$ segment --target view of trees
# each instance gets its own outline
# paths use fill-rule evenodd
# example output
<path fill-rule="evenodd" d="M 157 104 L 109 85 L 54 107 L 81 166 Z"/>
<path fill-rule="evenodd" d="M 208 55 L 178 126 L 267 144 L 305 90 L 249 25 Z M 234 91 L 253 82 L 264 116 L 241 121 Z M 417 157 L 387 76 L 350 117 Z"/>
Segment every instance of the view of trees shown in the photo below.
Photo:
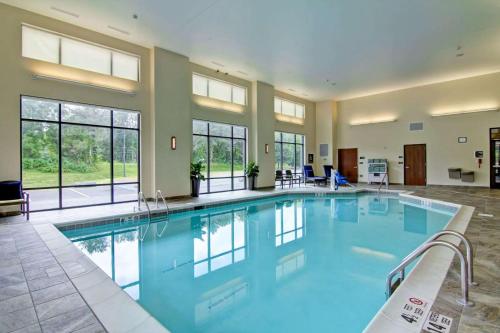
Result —
<path fill-rule="evenodd" d="M 224 124 L 210 123 L 210 136 L 208 136 L 208 123 L 196 120 L 193 123 L 193 142 L 192 159 L 194 163 L 202 160 L 206 163 L 210 163 L 209 167 L 205 168 L 204 172 L 205 178 L 240 176 L 244 177 L 244 169 L 246 157 L 245 154 L 246 149 L 245 130 L 244 128 Z"/>
<path fill-rule="evenodd" d="M 95 107 L 55 102 L 29 98 L 23 98 L 22 105 L 22 158 L 23 180 L 24 186 L 28 188 L 58 186 L 59 171 L 63 174 L 63 185 L 92 184 L 111 183 L 111 160 L 113 159 L 115 178 L 115 182 L 133 182 L 138 181 L 138 163 L 139 133 L 136 129 L 138 125 L 138 113 L 118 111 Z M 113 111 L 113 125 L 126 128 L 115 128 L 111 139 L 111 125 Z M 59 143 L 59 111 L 61 115 L 61 142 Z M 62 170 L 59 170 L 59 158 L 61 158 Z M 61 156 L 59 156 L 59 144 L 61 145 Z M 113 140 L 113 153 L 111 149 L 111 140 Z M 98 127 L 92 125 L 107 126 Z"/>
<path fill-rule="evenodd" d="M 302 173 L 304 154 L 303 136 L 289 133 L 275 132 L 275 166 L 276 170 L 291 170 L 295 173 Z"/>

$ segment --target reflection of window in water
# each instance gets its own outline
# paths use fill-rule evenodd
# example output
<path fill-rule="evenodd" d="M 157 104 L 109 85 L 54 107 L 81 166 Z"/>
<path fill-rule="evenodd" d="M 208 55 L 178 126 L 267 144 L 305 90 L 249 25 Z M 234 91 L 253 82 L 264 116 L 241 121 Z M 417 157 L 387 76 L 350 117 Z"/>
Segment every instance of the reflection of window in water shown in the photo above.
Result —
<path fill-rule="evenodd" d="M 334 220 L 339 222 L 358 223 L 358 198 L 331 198 L 331 207 L 333 218 Z"/>
<path fill-rule="evenodd" d="M 276 245 L 277 247 L 287 243 L 303 237 L 304 233 L 305 215 L 304 213 L 303 200 L 296 200 L 292 201 L 288 201 L 277 203 L 275 207 Z"/>
<path fill-rule="evenodd" d="M 140 275 L 139 268 L 139 247 L 137 233 L 137 229 L 126 229 L 128 230 L 114 231 L 101 234 L 95 237 L 75 241 L 74 244 L 84 253 L 134 299 L 138 300 L 140 295 L 139 290 Z"/>
<path fill-rule="evenodd" d="M 210 214 L 201 216 L 201 234 L 193 240 L 194 244 L 194 277 L 198 277 L 232 264 L 246 259 L 246 221 L 247 219 L 246 210 L 240 210 L 226 213 L 216 214 Z"/>
<path fill-rule="evenodd" d="M 295 252 L 280 259 L 276 267 L 276 282 L 290 275 L 291 274 L 296 272 L 303 268 L 305 264 L 305 255 L 303 250 L 298 250 L 300 251 Z"/>

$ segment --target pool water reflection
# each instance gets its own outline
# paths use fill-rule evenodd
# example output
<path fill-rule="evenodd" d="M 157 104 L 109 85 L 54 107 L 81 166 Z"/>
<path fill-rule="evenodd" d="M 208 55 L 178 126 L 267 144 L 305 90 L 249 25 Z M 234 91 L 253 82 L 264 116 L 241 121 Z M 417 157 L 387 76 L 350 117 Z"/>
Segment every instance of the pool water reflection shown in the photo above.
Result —
<path fill-rule="evenodd" d="M 362 195 L 353 195 L 337 197 L 301 197 L 296 195 L 170 215 L 169 219 L 141 225 L 125 223 L 69 231 L 65 234 L 120 286 L 172 332 L 291 332 L 314 331 L 360 332 L 385 301 L 384 280 L 386 275 L 402 258 L 434 232 L 442 229 L 451 217 L 451 213 L 429 210 L 401 203 L 397 198 Z"/>

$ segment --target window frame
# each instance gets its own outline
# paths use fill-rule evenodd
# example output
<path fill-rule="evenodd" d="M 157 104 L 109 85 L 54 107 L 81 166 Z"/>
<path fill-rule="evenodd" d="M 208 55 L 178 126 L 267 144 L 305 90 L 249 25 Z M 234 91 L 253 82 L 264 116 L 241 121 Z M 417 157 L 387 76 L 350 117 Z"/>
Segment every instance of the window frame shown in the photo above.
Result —
<path fill-rule="evenodd" d="M 196 96 L 200 96 L 212 99 L 242 106 L 247 106 L 248 102 L 248 92 L 246 87 L 212 77 L 194 72 L 192 74 L 192 82 L 194 81 L 194 77 L 197 76 L 203 78 L 207 80 L 207 84 L 206 88 L 207 96 L 199 94 L 194 92 L 194 86 L 192 83 L 192 94 Z M 216 81 L 230 86 L 231 92 L 231 99 L 230 101 L 210 96 L 210 81 Z M 245 93 L 245 99 L 244 104 L 239 103 L 234 101 L 234 88 L 244 89 Z"/>
<path fill-rule="evenodd" d="M 275 107 L 274 112 L 276 114 L 278 114 L 287 117 L 291 117 L 305 120 L 306 116 L 306 105 L 301 103 L 295 102 L 278 96 L 274 96 L 274 106 L 276 106 L 276 101 L 279 100 L 280 105 L 280 109 L 278 112 Z M 288 114 L 283 114 L 283 103 L 284 101 L 290 103 L 294 105 L 294 116 L 286 115 Z M 303 115 L 302 117 L 298 116 L 297 115 L 297 106 L 301 106 L 303 111 Z"/>
<path fill-rule="evenodd" d="M 39 31 L 53 35 L 58 38 L 58 49 L 57 62 L 53 62 L 30 57 L 23 54 L 23 51 L 21 47 L 21 56 L 28 59 L 33 59 L 37 61 L 42 61 L 47 62 L 91 72 L 131 81 L 141 83 L 141 56 L 125 51 L 113 48 L 86 40 L 64 34 L 25 23 L 21 23 L 21 37 L 23 40 L 23 28 L 26 27 L 26 28 Z M 66 65 L 62 63 L 62 39 L 67 39 L 76 42 L 81 43 L 100 48 L 109 52 L 110 53 L 109 74 L 104 73 L 84 68 Z M 133 57 L 137 59 L 137 79 L 132 79 L 114 75 L 113 60 L 113 53 L 118 53 L 122 55 Z"/>
<path fill-rule="evenodd" d="M 241 176 L 234 176 L 234 154 L 235 140 L 240 140 L 244 142 L 243 165 L 245 167 L 247 163 L 248 155 L 248 128 L 244 126 L 210 121 L 192 118 L 192 122 L 199 121 L 207 123 L 207 134 L 200 134 L 192 133 L 192 137 L 202 137 L 207 139 L 207 152 L 206 171 L 207 176 L 205 179 L 207 186 L 207 192 L 200 192 L 200 194 L 220 193 L 227 192 L 238 191 L 247 189 L 247 178 L 245 175 Z M 231 139 L 231 176 L 215 177 L 210 177 L 210 138 L 214 138 Z M 231 179 L 231 190 L 214 191 L 210 191 L 210 184 L 212 179 Z M 214 135 L 210 134 L 210 124 L 213 123 L 231 126 L 231 136 Z M 240 127 L 245 129 L 244 136 L 242 137 L 234 137 L 234 127 Z M 235 189 L 234 179 L 244 178 L 244 187 Z M 191 154 L 193 151 L 193 147 L 191 147 Z"/>
<path fill-rule="evenodd" d="M 275 147 L 275 155 L 277 154 L 278 150 L 275 145 L 279 145 L 280 147 L 279 153 L 280 155 L 279 163 L 280 169 L 274 169 L 279 170 L 286 171 L 283 168 L 283 144 L 290 144 L 294 146 L 294 170 L 291 171 L 295 175 L 303 175 L 303 170 L 297 170 L 297 147 L 300 146 L 302 147 L 302 157 L 301 155 L 302 163 L 302 168 L 305 164 L 305 143 L 306 139 L 305 135 L 298 133 L 292 133 L 280 131 L 275 131 L 275 141 L 274 139 Z M 288 134 L 293 135 L 294 139 L 292 142 L 283 141 L 283 134 Z M 302 136 L 302 142 L 297 142 L 297 135 Z M 280 140 L 276 140 L 276 133 L 279 133 Z M 276 162 L 276 156 L 275 159 Z"/>
<path fill-rule="evenodd" d="M 207 262 L 207 273 L 193 277 L 198 278 L 213 272 L 219 269 L 212 270 L 212 261 L 220 257 L 230 254 L 232 259 L 230 264 L 221 268 L 227 267 L 247 259 L 248 253 L 249 236 L 248 227 L 248 214 L 246 209 L 234 209 L 227 211 L 205 214 L 200 216 L 201 223 L 200 228 L 201 230 L 206 223 L 207 232 L 206 245 L 207 255 L 205 259 L 193 260 L 193 273 L 195 273 L 195 266 Z M 231 249 L 217 254 L 211 254 L 211 240 L 212 236 L 211 227 L 214 222 L 212 219 L 225 214 L 231 214 L 232 217 L 231 222 L 231 232 L 232 236 L 231 241 Z M 237 213 L 243 213 L 245 217 L 243 221 L 244 225 L 244 238 L 245 244 L 236 248 L 234 235 L 235 233 L 235 217 Z M 235 261 L 235 253 L 243 249 L 246 257 L 240 261 Z M 193 248 L 194 246 L 194 238 L 193 240 Z"/>
<path fill-rule="evenodd" d="M 23 184 L 23 122 L 36 123 L 46 123 L 58 125 L 58 169 L 57 173 L 58 179 L 58 186 L 26 187 L 23 186 L 23 190 L 29 191 L 31 190 L 58 189 L 58 204 L 56 208 L 49 208 L 33 210 L 33 212 L 59 210 L 73 208 L 89 207 L 106 205 L 118 203 L 135 202 L 137 199 L 119 201 L 115 200 L 115 185 L 137 185 L 138 194 L 141 190 L 141 113 L 136 110 L 129 110 L 99 105 L 55 99 L 46 98 L 28 95 L 20 95 L 20 103 L 19 107 L 20 121 L 20 179 Z M 63 125 L 73 125 L 94 128 L 104 128 L 110 130 L 110 179 L 109 183 L 97 184 L 83 184 L 63 185 L 63 168 L 62 147 Z M 119 182 L 115 183 L 114 170 L 114 129 L 137 131 L 138 140 L 137 149 L 137 181 L 131 182 Z M 110 109 L 110 125 L 100 125 L 72 122 L 62 121 L 62 112 L 63 104 L 71 104 Z M 63 206 L 63 189 L 68 188 L 84 188 L 87 187 L 110 187 L 110 201 L 102 203 L 88 204 L 84 205 L 68 206 Z M 58 120 L 47 120 L 23 118 L 23 98 L 34 99 L 58 103 Z M 137 114 L 137 128 L 133 128 L 120 126 L 114 126 L 113 117 L 114 110 L 119 111 L 132 112 Z"/>

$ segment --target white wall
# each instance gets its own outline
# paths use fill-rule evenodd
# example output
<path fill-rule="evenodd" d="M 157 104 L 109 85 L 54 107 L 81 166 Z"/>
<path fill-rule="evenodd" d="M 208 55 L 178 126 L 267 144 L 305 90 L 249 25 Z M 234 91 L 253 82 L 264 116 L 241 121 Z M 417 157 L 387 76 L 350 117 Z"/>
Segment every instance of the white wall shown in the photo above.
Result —
<path fill-rule="evenodd" d="M 486 75 L 424 86 L 338 102 L 338 110 L 337 139 L 339 148 L 358 148 L 358 155 L 367 158 L 388 158 L 390 163 L 390 183 L 404 183 L 403 165 L 398 163 L 405 144 L 414 144 L 425 143 L 427 147 L 427 184 L 485 186 L 489 186 L 489 128 L 500 127 L 500 112 L 490 112 L 440 117 L 431 117 L 432 113 L 477 109 L 500 106 L 500 73 Z M 463 183 L 459 180 L 448 179 L 447 168 L 456 167 L 475 171 L 477 180 L 473 183 Z M 392 117 L 397 118 L 396 122 L 355 126 L 349 124 L 354 121 L 374 121 Z M 409 122 L 424 121 L 424 130 L 419 132 L 408 131 Z M 359 181 L 364 182 L 367 178 L 367 169 L 365 163 L 359 166 Z M 473 153 L 477 150 L 484 151 L 483 165 L 479 168 Z M 467 144 L 458 144 L 457 139 L 462 136 L 468 138 Z"/>
<path fill-rule="evenodd" d="M 317 102 L 316 104 L 316 153 L 318 164 L 317 162 L 318 167 L 316 171 L 318 175 L 323 175 L 324 171 L 321 165 L 333 165 L 335 158 L 336 150 L 334 144 L 334 122 L 336 114 L 336 103 L 332 101 Z M 320 156 L 320 144 L 328 144 L 328 155 L 323 157 Z"/>

